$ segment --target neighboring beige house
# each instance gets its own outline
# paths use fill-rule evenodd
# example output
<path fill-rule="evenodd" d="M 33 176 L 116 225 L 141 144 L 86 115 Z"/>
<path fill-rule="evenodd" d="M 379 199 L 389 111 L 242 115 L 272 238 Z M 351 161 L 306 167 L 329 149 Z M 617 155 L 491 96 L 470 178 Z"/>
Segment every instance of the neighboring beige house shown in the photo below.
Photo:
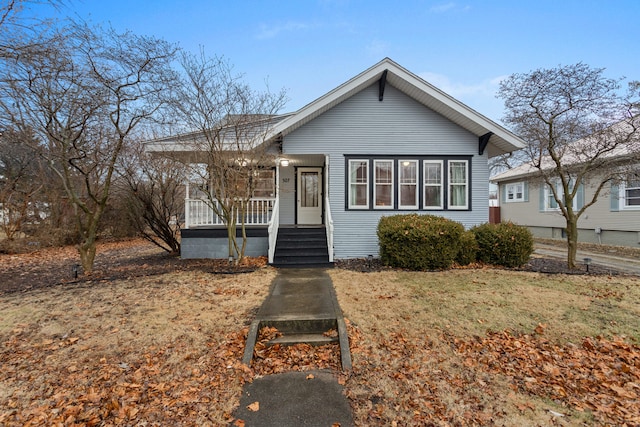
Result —
<path fill-rule="evenodd" d="M 566 220 L 560 212 L 550 189 L 543 181 L 539 171 L 530 164 L 524 164 L 490 178 L 491 182 L 497 185 L 501 221 L 509 221 L 529 227 L 535 237 L 546 238 L 565 238 Z M 585 242 L 634 247 L 640 247 L 640 160 L 635 168 L 625 168 L 625 178 L 617 182 L 607 183 L 601 192 L 596 203 L 589 207 L 578 220 L 579 242 Z M 575 204 L 576 211 L 581 208 L 593 198 L 597 185 L 603 179 L 593 179 L 578 188 Z M 615 155 L 621 158 L 629 159 L 629 151 L 620 149 Z M 631 155 L 637 155 L 640 148 L 637 144 L 631 151 Z"/>

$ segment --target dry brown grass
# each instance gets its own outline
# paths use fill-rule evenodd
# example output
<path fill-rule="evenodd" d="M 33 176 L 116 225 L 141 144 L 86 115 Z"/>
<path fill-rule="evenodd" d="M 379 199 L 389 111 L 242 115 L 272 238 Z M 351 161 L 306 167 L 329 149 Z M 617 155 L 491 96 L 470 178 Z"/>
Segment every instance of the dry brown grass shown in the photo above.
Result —
<path fill-rule="evenodd" d="M 336 270 L 331 273 L 341 306 L 346 316 L 355 326 L 352 340 L 354 371 L 346 384 L 359 424 L 400 425 L 426 424 L 493 425 L 591 425 L 596 422 L 590 413 L 578 411 L 552 399 L 521 392 L 507 376 L 485 372 L 456 352 L 454 342 L 474 339 L 492 330 L 531 334 L 541 324 L 545 339 L 559 344 L 580 343 L 583 337 L 624 335 L 637 344 L 640 339 L 640 283 L 637 277 L 605 277 L 551 275 L 484 269 L 480 270 L 456 270 L 432 273 L 389 272 L 375 273 L 358 273 Z M 565 415 L 558 418 L 551 411 Z"/>
<path fill-rule="evenodd" d="M 135 279 L 69 284 L 25 292 L 0 295 L 0 425 L 101 424 L 146 425 L 226 425 L 238 403 L 243 382 L 264 371 L 279 372 L 296 368 L 284 360 L 261 369 L 259 362 L 252 371 L 240 365 L 246 328 L 267 292 L 276 270 L 266 268 L 250 274 L 220 275 L 197 271 L 182 271 Z M 541 394 L 524 392 L 508 375 L 487 371 L 459 351 L 459 343 L 477 341 L 474 337 L 487 337 L 487 330 L 531 334 L 540 324 L 543 338 L 558 345 L 579 344 L 584 336 L 626 336 L 629 343 L 640 342 L 640 277 L 570 276 L 482 269 L 421 273 L 391 271 L 364 273 L 336 269 L 330 272 L 343 310 L 348 317 L 354 369 L 341 377 L 353 407 L 357 425 L 603 425 L 607 420 Z M 560 418 L 549 411 L 566 415 Z"/>
<path fill-rule="evenodd" d="M 241 331 L 266 296 L 269 285 L 275 274 L 272 269 L 264 269 L 251 274 L 217 275 L 198 272 L 184 272 L 128 281 L 101 282 L 52 288 L 25 293 L 0 296 L 0 342 L 4 343 L 0 356 L 4 368 L 0 378 L 0 425 L 52 425 L 56 413 L 72 405 L 84 405 L 83 410 L 64 422 L 67 426 L 73 422 L 90 424 L 93 416 L 127 424 L 133 421 L 140 412 L 153 425 L 189 424 L 200 425 L 223 425 L 228 421 L 241 393 L 243 369 L 239 363 L 242 349 L 235 341 L 243 344 Z M 134 408 L 145 405 L 147 413 Z M 92 401 L 83 401 L 93 394 Z"/>

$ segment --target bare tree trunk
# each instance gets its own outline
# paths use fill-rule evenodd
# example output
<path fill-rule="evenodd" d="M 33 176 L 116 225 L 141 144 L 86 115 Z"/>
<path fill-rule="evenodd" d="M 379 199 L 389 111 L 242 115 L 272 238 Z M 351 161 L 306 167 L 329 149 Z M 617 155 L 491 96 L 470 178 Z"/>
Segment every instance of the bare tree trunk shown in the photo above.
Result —
<path fill-rule="evenodd" d="M 83 239 L 83 241 L 78 245 L 78 249 L 80 257 L 82 267 L 85 275 L 91 275 L 93 271 L 93 266 L 95 258 L 96 252 L 96 238 L 95 234 L 92 234 Z"/>
<path fill-rule="evenodd" d="M 238 263 L 242 262 L 245 252 L 247 244 L 247 238 L 245 222 L 246 218 L 246 209 L 248 201 L 244 200 L 246 201 L 242 201 L 241 210 L 241 222 L 242 244 L 238 254 Z"/>
<path fill-rule="evenodd" d="M 567 248 L 567 267 L 572 270 L 576 268 L 576 263 L 577 245 L 578 235 L 577 218 L 571 210 L 567 215 L 566 224 Z"/>

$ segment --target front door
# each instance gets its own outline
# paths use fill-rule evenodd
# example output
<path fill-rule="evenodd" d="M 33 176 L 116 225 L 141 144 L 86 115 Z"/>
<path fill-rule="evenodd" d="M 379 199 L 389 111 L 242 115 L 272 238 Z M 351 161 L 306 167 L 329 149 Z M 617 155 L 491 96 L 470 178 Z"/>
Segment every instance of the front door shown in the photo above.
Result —
<path fill-rule="evenodd" d="M 297 173 L 297 224 L 308 225 L 317 225 L 322 224 L 322 168 L 298 168 Z"/>

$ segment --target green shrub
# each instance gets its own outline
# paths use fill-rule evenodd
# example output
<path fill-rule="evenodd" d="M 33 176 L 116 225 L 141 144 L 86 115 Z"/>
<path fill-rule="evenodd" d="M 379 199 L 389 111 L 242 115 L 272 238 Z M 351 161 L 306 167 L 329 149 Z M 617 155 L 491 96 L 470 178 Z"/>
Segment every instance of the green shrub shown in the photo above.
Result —
<path fill-rule="evenodd" d="M 533 238 L 531 233 L 526 227 L 517 225 L 510 222 L 496 224 L 483 224 L 470 229 L 475 235 L 478 247 L 477 259 L 483 262 L 491 264 L 509 267 L 515 267 L 520 266 L 526 263 L 533 252 Z"/>
<path fill-rule="evenodd" d="M 381 218 L 378 225 L 377 233 L 379 240 L 381 261 L 386 265 L 414 270 L 430 270 L 450 268 L 459 252 L 464 227 L 459 223 L 442 217 L 430 215 L 408 214 L 404 215 L 397 215 Z"/>
<path fill-rule="evenodd" d="M 460 247 L 458 253 L 456 257 L 456 262 L 460 265 L 468 265 L 476 261 L 478 246 L 474 233 L 470 231 L 465 231 L 461 236 L 460 243 Z"/>

